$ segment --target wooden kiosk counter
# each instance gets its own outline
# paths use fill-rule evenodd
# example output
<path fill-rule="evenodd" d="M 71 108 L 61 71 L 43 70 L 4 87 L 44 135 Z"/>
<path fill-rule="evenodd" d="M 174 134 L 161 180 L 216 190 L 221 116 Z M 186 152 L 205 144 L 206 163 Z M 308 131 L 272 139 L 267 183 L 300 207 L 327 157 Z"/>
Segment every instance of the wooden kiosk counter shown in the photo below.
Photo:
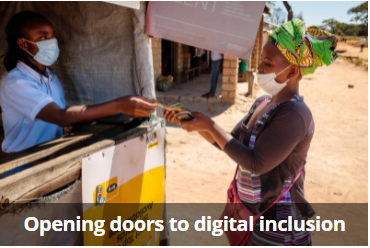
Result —
<path fill-rule="evenodd" d="M 164 201 L 165 193 L 165 121 L 160 119 L 148 121 L 148 120 L 118 117 L 77 128 L 73 133 L 26 150 L 18 154 L 10 155 L 0 160 L 0 174 L 25 164 L 33 165 L 27 169 L 4 178 L 0 178 L 0 231 L 3 245 L 74 245 L 78 244 L 93 245 L 159 245 L 161 240 L 162 244 L 167 242 L 165 232 L 143 232 L 140 236 L 134 231 L 130 234 L 121 235 L 120 233 L 110 231 L 109 221 L 121 216 L 122 220 L 131 219 L 132 215 L 144 208 L 151 207 L 139 219 L 165 219 Z M 73 219 L 106 220 L 104 237 L 96 237 L 92 231 L 82 232 L 45 232 L 41 238 L 39 230 L 32 232 L 27 231 L 24 226 L 24 222 L 27 217 L 52 220 L 59 219 Z"/>

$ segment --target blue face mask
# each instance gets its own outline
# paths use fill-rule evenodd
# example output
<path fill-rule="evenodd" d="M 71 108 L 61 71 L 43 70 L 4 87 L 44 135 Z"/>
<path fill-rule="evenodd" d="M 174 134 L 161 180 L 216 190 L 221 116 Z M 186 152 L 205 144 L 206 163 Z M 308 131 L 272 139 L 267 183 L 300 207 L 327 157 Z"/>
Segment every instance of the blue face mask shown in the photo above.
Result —
<path fill-rule="evenodd" d="M 60 50 L 59 49 L 57 40 L 54 38 L 42 41 L 36 43 L 23 38 L 26 41 L 37 45 L 39 49 L 38 53 L 36 55 L 32 55 L 29 51 L 25 51 L 29 54 L 38 62 L 43 65 L 47 66 L 51 66 L 58 58 Z"/>

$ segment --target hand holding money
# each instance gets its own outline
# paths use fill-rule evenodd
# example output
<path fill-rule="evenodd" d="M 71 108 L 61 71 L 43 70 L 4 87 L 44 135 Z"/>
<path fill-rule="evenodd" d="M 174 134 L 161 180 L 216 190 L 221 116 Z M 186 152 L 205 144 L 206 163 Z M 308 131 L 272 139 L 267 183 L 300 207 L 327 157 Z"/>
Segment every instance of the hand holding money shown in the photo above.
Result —
<path fill-rule="evenodd" d="M 181 103 L 177 103 L 169 106 L 161 103 L 153 99 L 153 101 L 163 108 L 164 118 L 169 121 L 177 125 L 181 125 L 181 120 L 177 118 L 177 114 L 183 112 L 187 110 L 187 109 L 185 105 Z"/>

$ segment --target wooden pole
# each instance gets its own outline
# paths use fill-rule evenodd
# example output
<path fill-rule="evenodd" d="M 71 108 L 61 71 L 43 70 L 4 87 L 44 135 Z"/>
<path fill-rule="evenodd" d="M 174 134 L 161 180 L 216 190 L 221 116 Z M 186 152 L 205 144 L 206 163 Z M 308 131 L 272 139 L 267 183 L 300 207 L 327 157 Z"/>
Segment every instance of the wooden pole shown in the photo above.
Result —
<path fill-rule="evenodd" d="M 293 18 L 293 12 L 291 7 L 287 1 L 283 1 L 283 3 L 288 12 L 288 21 L 291 21 Z"/>

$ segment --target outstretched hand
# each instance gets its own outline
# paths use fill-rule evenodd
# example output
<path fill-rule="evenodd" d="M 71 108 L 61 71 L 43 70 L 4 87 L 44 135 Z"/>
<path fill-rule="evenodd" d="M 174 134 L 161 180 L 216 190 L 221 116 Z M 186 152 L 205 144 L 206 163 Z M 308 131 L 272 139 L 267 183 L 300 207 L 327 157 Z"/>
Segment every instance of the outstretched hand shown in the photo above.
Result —
<path fill-rule="evenodd" d="M 151 115 L 155 110 L 158 106 L 156 103 L 149 100 L 143 97 L 139 96 L 129 96 L 122 98 L 120 102 L 120 108 L 122 112 L 134 117 L 147 117 Z"/>

